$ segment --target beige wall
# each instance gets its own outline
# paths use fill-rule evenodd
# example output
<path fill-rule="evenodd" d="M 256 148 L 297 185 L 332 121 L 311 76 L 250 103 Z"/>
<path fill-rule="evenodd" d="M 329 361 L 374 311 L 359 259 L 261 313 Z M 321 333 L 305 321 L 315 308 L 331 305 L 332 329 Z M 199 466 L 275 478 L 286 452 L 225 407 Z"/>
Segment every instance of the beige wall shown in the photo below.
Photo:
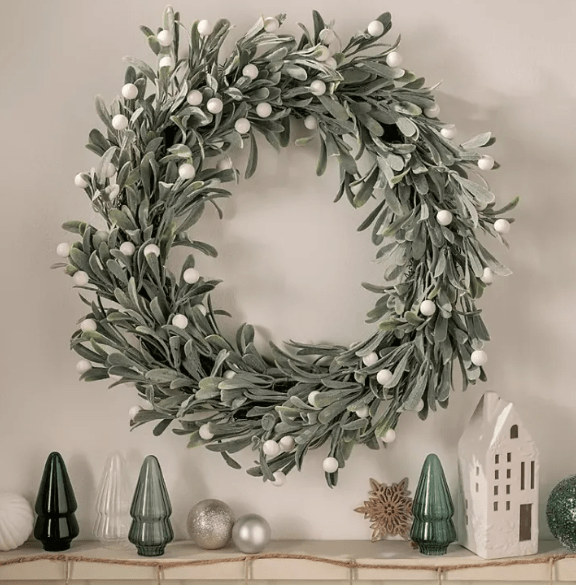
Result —
<path fill-rule="evenodd" d="M 392 482 L 408 476 L 414 489 L 424 457 L 433 450 L 440 456 L 452 486 L 456 487 L 456 441 L 484 388 L 515 402 L 541 449 L 543 499 L 558 480 L 576 471 L 572 447 L 576 442 L 574 375 L 576 262 L 574 247 L 576 124 L 574 72 L 576 2 L 511 0 L 456 1 L 392 0 L 380 5 L 394 14 L 394 33 L 402 33 L 405 63 L 433 83 L 444 79 L 438 98 L 445 121 L 457 124 L 462 138 L 492 129 L 500 139 L 492 151 L 503 167 L 488 177 L 502 202 L 519 193 L 523 199 L 510 238 L 512 251 L 500 253 L 516 274 L 496 282 L 482 305 L 494 341 L 488 345 L 490 383 L 452 396 L 450 408 L 421 423 L 406 414 L 398 428 L 399 442 L 378 454 L 359 447 L 344 471 L 338 489 L 325 488 L 321 464 L 325 452 L 313 453 L 301 474 L 292 473 L 281 490 L 227 468 L 216 454 L 186 450 L 184 439 L 168 434 L 156 439 L 146 427 L 129 434 L 127 410 L 135 401 L 134 390 L 79 383 L 74 368 L 76 356 L 68 350 L 68 338 L 83 307 L 64 274 L 49 271 L 56 245 L 67 236 L 58 227 L 64 220 L 93 218 L 87 201 L 71 182 L 75 173 L 94 165 L 94 156 L 83 148 L 88 132 L 98 121 L 92 105 L 95 93 L 102 93 L 108 102 L 118 93 L 123 81 L 123 54 L 150 57 L 138 24 L 159 25 L 164 0 L 0 1 L 0 129 L 0 150 L 2 263 L 0 357 L 0 491 L 18 491 L 33 499 L 47 453 L 56 449 L 64 455 L 77 493 L 83 538 L 90 537 L 96 486 L 107 453 L 118 448 L 126 455 L 134 477 L 143 456 L 151 452 L 160 458 L 174 505 L 177 536 L 184 536 L 185 515 L 193 503 L 207 497 L 222 498 L 240 513 L 255 511 L 269 518 L 276 538 L 368 539 L 368 523 L 352 510 L 366 497 L 369 477 Z M 354 231 L 366 213 L 331 203 L 338 181 L 335 167 L 321 180 L 314 175 L 316 145 L 304 149 L 290 148 L 279 157 L 267 148 L 256 177 L 236 189 L 235 198 L 225 206 L 226 219 L 218 224 L 210 217 L 201 230 L 221 251 L 221 259 L 201 263 L 203 273 L 226 279 L 218 299 L 235 314 L 236 325 L 247 319 L 256 325 L 263 338 L 350 342 L 368 331 L 362 320 L 374 299 L 358 286 L 362 280 L 377 280 L 384 268 L 371 262 L 374 252 L 367 235 Z M 184 21 L 225 16 L 245 31 L 259 15 L 289 10 L 287 27 L 296 32 L 296 21 L 309 21 L 311 8 L 306 1 L 181 2 Z M 378 2 L 317 0 L 314 6 L 346 36 L 363 27 L 378 14 Z"/>

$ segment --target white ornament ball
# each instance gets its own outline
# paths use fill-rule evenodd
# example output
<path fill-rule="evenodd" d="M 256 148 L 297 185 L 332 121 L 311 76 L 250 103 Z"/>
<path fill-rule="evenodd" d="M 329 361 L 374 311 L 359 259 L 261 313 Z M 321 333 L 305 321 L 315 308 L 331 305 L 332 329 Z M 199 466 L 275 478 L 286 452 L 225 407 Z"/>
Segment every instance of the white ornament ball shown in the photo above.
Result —
<path fill-rule="evenodd" d="M 272 107 L 269 103 L 265 102 L 261 102 L 256 106 L 256 111 L 257 115 L 261 118 L 268 118 L 272 113 Z"/>
<path fill-rule="evenodd" d="M 160 250 L 158 246 L 154 244 L 148 244 L 144 249 L 144 255 L 147 256 L 151 254 L 152 254 L 158 257 L 160 254 Z"/>
<path fill-rule="evenodd" d="M 75 175 L 74 182 L 76 187 L 84 189 L 88 187 L 88 183 L 83 178 L 81 173 L 79 173 Z"/>
<path fill-rule="evenodd" d="M 336 37 L 334 32 L 330 29 L 324 28 L 326 29 L 321 30 L 319 36 L 320 41 L 324 44 L 328 45 L 334 41 Z"/>
<path fill-rule="evenodd" d="M 68 243 L 64 242 L 58 245 L 56 249 L 56 252 L 59 257 L 66 258 L 69 256 L 70 252 L 70 246 Z"/>
<path fill-rule="evenodd" d="M 479 159 L 477 164 L 480 169 L 484 171 L 488 171 L 492 169 L 494 166 L 495 162 L 494 158 L 488 155 L 484 155 Z"/>
<path fill-rule="evenodd" d="M 239 551 L 248 554 L 255 554 L 261 552 L 270 541 L 271 531 L 269 523 L 261 516 L 254 514 L 248 514 L 238 519 L 235 523 L 232 532 L 232 539 L 234 544 Z"/>
<path fill-rule="evenodd" d="M 278 442 L 281 449 L 283 451 L 287 453 L 291 452 L 295 447 L 295 441 L 293 437 L 291 436 L 284 436 Z"/>
<path fill-rule="evenodd" d="M 396 438 L 396 432 L 392 429 L 388 429 L 382 438 L 383 443 L 389 443 L 393 442 Z"/>
<path fill-rule="evenodd" d="M 318 46 L 315 52 L 315 56 L 317 61 L 323 62 L 330 58 L 330 52 L 328 48 L 324 46 Z"/>
<path fill-rule="evenodd" d="M 173 41 L 173 38 L 171 34 L 168 30 L 161 30 L 157 35 L 157 39 L 160 45 L 164 47 L 167 47 L 171 45 Z"/>
<path fill-rule="evenodd" d="M 286 480 L 286 476 L 284 472 L 280 471 L 277 471 L 273 473 L 274 481 L 273 479 L 272 484 L 276 487 L 281 487 L 285 484 Z"/>
<path fill-rule="evenodd" d="M 420 308 L 420 310 L 421 314 L 428 317 L 433 315 L 434 314 L 436 310 L 436 306 L 434 302 L 430 300 L 425 300 L 421 303 Z"/>
<path fill-rule="evenodd" d="M 247 64 L 242 70 L 242 72 L 243 76 L 247 77 L 253 80 L 257 78 L 259 73 L 258 67 L 256 65 L 252 64 Z"/>
<path fill-rule="evenodd" d="M 181 179 L 186 180 L 190 180 L 194 178 L 196 173 L 194 166 L 190 163 L 184 163 L 178 168 L 178 172 Z"/>
<path fill-rule="evenodd" d="M 193 306 L 198 309 L 202 315 L 206 316 L 207 315 L 207 311 L 204 305 L 200 304 L 197 304 Z"/>
<path fill-rule="evenodd" d="M 274 17 L 267 17 L 264 21 L 264 30 L 267 32 L 274 32 L 279 29 L 280 24 L 278 20 Z"/>
<path fill-rule="evenodd" d="M 188 319 L 185 315 L 181 314 L 176 314 L 172 319 L 172 325 L 176 327 L 181 329 L 185 329 L 188 325 Z"/>
<path fill-rule="evenodd" d="M 389 383 L 393 376 L 393 373 L 388 369 L 381 369 L 377 374 L 376 378 L 378 383 L 384 386 L 385 385 Z"/>
<path fill-rule="evenodd" d="M 172 68 L 174 65 L 174 60 L 169 56 L 165 56 L 160 59 L 159 63 L 159 67 L 162 68 Z"/>
<path fill-rule="evenodd" d="M 494 274 L 492 270 L 488 267 L 484 268 L 483 273 L 480 279 L 483 283 L 487 284 L 491 284 L 493 282 L 494 278 Z"/>
<path fill-rule="evenodd" d="M 356 410 L 356 414 L 358 417 L 363 419 L 368 417 L 369 413 L 369 407 L 365 405 Z"/>
<path fill-rule="evenodd" d="M 335 70 L 338 66 L 338 64 L 335 58 L 331 57 L 330 57 L 325 61 L 325 65 Z"/>
<path fill-rule="evenodd" d="M 453 125 L 449 125 L 444 127 L 443 127 L 440 132 L 443 137 L 447 139 L 454 139 L 457 133 L 456 127 Z"/>
<path fill-rule="evenodd" d="M 126 242 L 122 243 L 119 249 L 121 253 L 128 257 L 132 256 L 135 252 L 135 247 L 133 243 L 131 242 Z"/>
<path fill-rule="evenodd" d="M 122 87 L 121 92 L 122 96 L 126 99 L 131 99 L 129 100 L 135 99 L 138 95 L 138 89 L 136 85 L 131 83 L 127 83 Z"/>
<path fill-rule="evenodd" d="M 319 96 L 323 95 L 326 91 L 326 85 L 323 81 L 319 80 L 315 80 L 311 83 L 310 87 L 311 93 L 312 93 L 317 96 Z"/>
<path fill-rule="evenodd" d="M 77 271 L 72 277 L 75 284 L 79 286 L 86 286 L 89 282 L 89 277 L 87 273 L 83 271 Z"/>
<path fill-rule="evenodd" d="M 217 170 L 222 171 L 231 169 L 233 166 L 232 162 L 230 158 L 224 158 L 220 160 L 219 160 L 216 166 Z"/>
<path fill-rule="evenodd" d="M 479 366 L 484 366 L 487 362 L 488 361 L 488 357 L 485 351 L 481 350 L 476 350 L 472 352 L 471 357 L 471 362 L 475 365 L 481 367 Z"/>
<path fill-rule="evenodd" d="M 245 134 L 249 132 L 250 130 L 250 125 L 251 127 L 250 121 L 246 118 L 239 118 L 235 123 L 234 127 L 237 132 L 241 134 Z"/>
<path fill-rule="evenodd" d="M 223 108 L 223 103 L 221 99 L 217 98 L 212 98 L 210 99 L 209 99 L 206 106 L 209 112 L 213 114 L 217 114 L 221 112 Z"/>
<path fill-rule="evenodd" d="M 205 20 L 200 20 L 198 23 L 198 29 L 197 27 L 198 33 L 202 36 L 206 36 L 210 35 L 213 29 L 213 27 L 210 21 L 203 19 Z"/>
<path fill-rule="evenodd" d="M 29 502 L 23 497 L 16 494 L 7 493 L 5 494 L 0 494 L 0 551 L 7 551 L 15 549 L 22 545 L 30 535 L 34 526 L 34 515 L 33 510 Z"/>
<path fill-rule="evenodd" d="M 263 451 L 265 455 L 270 457 L 274 457 L 280 453 L 280 446 L 276 441 L 272 440 L 266 440 L 263 445 Z"/>
<path fill-rule="evenodd" d="M 310 130 L 314 130 L 318 128 L 318 123 L 317 118 L 312 115 L 308 115 L 304 120 L 304 124 L 306 128 Z"/>
<path fill-rule="evenodd" d="M 434 105 L 424 109 L 424 115 L 429 118 L 435 118 L 439 116 L 440 112 L 440 108 L 438 104 L 434 104 Z"/>
<path fill-rule="evenodd" d="M 142 409 L 142 407 L 137 405 L 131 406 L 128 412 L 130 422 L 131 421 L 133 421 L 138 414 Z"/>
<path fill-rule="evenodd" d="M 109 162 L 105 170 L 105 174 L 107 178 L 111 178 L 116 174 L 117 170 L 114 164 L 110 163 Z"/>
<path fill-rule="evenodd" d="M 503 219 L 497 219 L 494 224 L 494 228 L 498 233 L 503 234 L 507 234 L 510 230 L 510 224 L 507 220 Z"/>
<path fill-rule="evenodd" d="M 316 406 L 315 404 L 315 400 L 316 396 L 321 392 L 317 391 L 313 391 L 311 392 L 310 392 L 307 398 L 308 403 L 312 406 Z"/>
<path fill-rule="evenodd" d="M 339 467 L 339 465 L 337 459 L 333 457 L 328 457 L 323 460 L 322 466 L 325 473 L 333 473 L 337 471 Z"/>
<path fill-rule="evenodd" d="M 377 37 L 381 36 L 384 32 L 384 26 L 381 21 L 375 20 L 371 22 L 370 22 L 367 28 L 367 31 L 369 35 L 373 37 Z"/>
<path fill-rule="evenodd" d="M 86 319 L 81 322 L 80 327 L 83 332 L 92 332 L 97 330 L 97 324 L 95 320 L 91 319 Z"/>
<path fill-rule="evenodd" d="M 197 106 L 201 104 L 203 100 L 203 94 L 198 90 L 191 90 L 187 95 L 187 101 L 190 105 L 195 106 Z"/>
<path fill-rule="evenodd" d="M 184 271 L 183 276 L 184 281 L 188 284 L 195 284 L 200 279 L 200 275 L 198 271 L 193 268 L 189 268 Z"/>
<path fill-rule="evenodd" d="M 403 60 L 403 59 L 402 55 L 398 52 L 397 51 L 393 51 L 386 56 L 386 62 L 388 66 L 393 67 L 393 68 L 398 67 L 402 64 Z"/>
<path fill-rule="evenodd" d="M 86 359 L 82 359 L 77 362 L 76 366 L 76 370 L 79 374 L 83 374 L 90 370 L 92 368 L 92 364 L 87 360 Z"/>
<path fill-rule="evenodd" d="M 369 367 L 375 364 L 379 359 L 378 354 L 374 352 L 372 352 L 362 358 L 362 360 L 365 366 Z"/>
<path fill-rule="evenodd" d="M 223 377 L 226 379 L 231 379 L 235 377 L 236 376 L 236 372 L 232 370 L 228 370 L 224 372 Z"/>
<path fill-rule="evenodd" d="M 210 430 L 209 425 L 207 422 L 206 424 L 202 425 L 199 430 L 199 434 L 202 439 L 208 441 L 212 439 L 213 439 L 214 435 Z"/>
<path fill-rule="evenodd" d="M 453 220 L 453 216 L 451 212 L 447 210 L 441 210 L 437 213 L 436 217 L 439 224 L 443 226 L 448 226 Z"/>
<path fill-rule="evenodd" d="M 120 114 L 116 114 L 112 119 L 112 126 L 117 130 L 122 131 L 120 130 L 125 130 L 128 126 L 128 118 L 124 115 Z"/>

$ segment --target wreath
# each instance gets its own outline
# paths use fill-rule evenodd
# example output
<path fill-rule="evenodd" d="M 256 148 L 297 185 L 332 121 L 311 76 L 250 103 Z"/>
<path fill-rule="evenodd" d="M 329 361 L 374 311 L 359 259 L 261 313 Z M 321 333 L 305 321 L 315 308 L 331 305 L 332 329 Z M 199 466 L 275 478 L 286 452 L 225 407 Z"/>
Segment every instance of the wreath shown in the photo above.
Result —
<path fill-rule="evenodd" d="M 490 337 L 475 303 L 496 275 L 510 274 L 475 236 L 479 230 L 501 241 L 512 220 L 500 217 L 516 205 L 517 199 L 498 211 L 488 186 L 475 171 L 497 167 L 492 157 L 475 152 L 495 142 L 488 132 L 460 145 L 453 141 L 455 128 L 438 120 L 439 108 L 423 78 L 402 67 L 397 41 L 386 45 L 381 39 L 391 28 L 390 13 L 384 13 L 345 44 L 316 11 L 312 31 L 303 26 L 300 40 L 277 32 L 286 15 L 262 18 L 238 41 L 228 57 L 219 54 L 232 25 L 227 20 L 195 22 L 189 31 L 170 6 L 158 31 L 140 27 L 157 59 L 157 68 L 130 57 L 121 94 L 108 108 L 98 95 L 95 108 L 107 131 L 91 130 L 87 147 L 101 158 L 95 168 L 74 177 L 106 224 L 106 231 L 80 221 L 65 222 L 64 229 L 80 236 L 77 242 L 59 244 L 57 253 L 68 260 L 60 263 L 77 288 L 94 293 L 93 299 L 79 294 L 90 310 L 72 336 L 71 346 L 82 358 L 76 366 L 84 381 L 110 379 L 113 385 L 132 384 L 151 407 L 133 412 L 132 427 L 155 421 L 155 436 L 176 422 L 174 433 L 187 436 L 189 446 L 203 445 L 219 454 L 234 468 L 241 467 L 231 455 L 249 446 L 260 454 L 250 473 L 281 486 L 289 470 L 301 467 L 306 452 L 328 443 L 329 456 L 322 463 L 328 485 L 333 487 L 355 444 L 362 443 L 373 449 L 393 440 L 401 413 L 413 411 L 423 420 L 430 412 L 448 405 L 455 362 L 459 364 L 464 385 L 485 379 L 483 343 Z M 355 209 L 375 200 L 375 206 L 358 229 L 371 229 L 377 259 L 386 259 L 385 285 L 363 284 L 378 297 L 367 321 L 376 325 L 372 336 L 351 346 L 289 342 L 284 349 L 270 343 L 270 355 L 262 355 L 254 346 L 254 327 L 244 323 L 232 341 L 221 334 L 217 320 L 227 312 L 213 307 L 210 294 L 220 281 L 204 279 L 194 267 L 196 251 L 216 257 L 215 248 L 190 236 L 208 204 L 222 213 L 217 201 L 232 194 L 222 186 L 240 178 L 229 157 L 231 150 L 245 147 L 249 152 L 245 178 L 252 176 L 257 169 L 259 132 L 276 150 L 290 143 L 290 124 L 300 119 L 311 133 L 298 144 L 317 139 L 320 145 L 317 174 L 324 174 L 329 157 L 339 162 L 340 188 L 335 201 L 345 197 Z M 178 271 L 167 268 L 171 249 L 180 246 L 190 247 L 190 254 Z M 181 57 L 181 44 L 189 50 Z"/>

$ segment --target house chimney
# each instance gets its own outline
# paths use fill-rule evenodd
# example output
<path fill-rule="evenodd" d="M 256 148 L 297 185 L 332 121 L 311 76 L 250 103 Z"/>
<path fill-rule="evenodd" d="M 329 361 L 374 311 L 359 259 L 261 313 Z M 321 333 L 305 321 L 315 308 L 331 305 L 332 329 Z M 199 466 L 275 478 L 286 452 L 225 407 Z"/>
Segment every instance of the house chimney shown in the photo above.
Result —
<path fill-rule="evenodd" d="M 483 406 L 482 413 L 484 419 L 489 420 L 492 418 L 496 410 L 498 404 L 501 399 L 496 392 L 488 391 L 483 395 L 482 402 Z"/>

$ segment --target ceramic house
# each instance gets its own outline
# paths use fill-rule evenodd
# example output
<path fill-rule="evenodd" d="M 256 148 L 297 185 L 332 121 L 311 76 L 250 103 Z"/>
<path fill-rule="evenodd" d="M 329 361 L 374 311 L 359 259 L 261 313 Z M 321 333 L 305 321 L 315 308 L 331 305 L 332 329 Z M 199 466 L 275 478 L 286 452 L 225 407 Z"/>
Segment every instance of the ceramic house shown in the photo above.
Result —
<path fill-rule="evenodd" d="M 538 549 L 538 511 L 539 475 L 538 450 L 519 417 L 513 404 L 502 399 L 495 392 L 487 392 L 481 399 L 458 445 L 460 493 L 458 500 L 458 533 L 461 544 L 481 557 L 488 559 L 535 554 Z"/>

